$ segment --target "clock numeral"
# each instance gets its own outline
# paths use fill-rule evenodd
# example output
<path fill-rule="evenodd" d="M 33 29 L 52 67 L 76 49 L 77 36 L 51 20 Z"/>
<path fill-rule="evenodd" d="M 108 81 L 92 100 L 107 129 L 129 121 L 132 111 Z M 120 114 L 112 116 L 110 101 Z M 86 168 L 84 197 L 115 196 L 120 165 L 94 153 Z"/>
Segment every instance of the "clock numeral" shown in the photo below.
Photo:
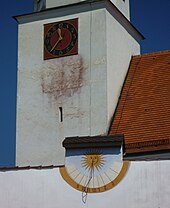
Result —
<path fill-rule="evenodd" d="M 56 53 L 54 49 L 52 52 L 53 55 L 56 55 Z M 50 47 L 50 49 L 51 49 L 51 48 Z"/>
<path fill-rule="evenodd" d="M 51 36 L 51 32 L 48 32 L 47 34 L 47 38 L 49 38 Z"/>
<path fill-rule="evenodd" d="M 70 50 L 70 48 L 68 46 L 66 49 L 66 52 L 69 52 Z"/>
<path fill-rule="evenodd" d="M 66 26 L 67 30 L 69 27 L 69 25 L 67 23 Z"/>
<path fill-rule="evenodd" d="M 49 41 L 51 40 L 47 39 L 45 41 L 47 45 L 51 42 Z"/>
<path fill-rule="evenodd" d="M 74 28 L 72 28 L 70 29 L 71 33 L 74 33 Z"/>
<path fill-rule="evenodd" d="M 58 28 L 58 25 L 56 25 L 54 26 L 55 32 Z"/>
<path fill-rule="evenodd" d="M 53 33 L 55 32 L 55 28 L 54 27 L 50 29 L 50 32 Z"/>
<path fill-rule="evenodd" d="M 60 23 L 59 26 L 59 28 L 62 28 L 63 27 L 63 23 Z"/>
<path fill-rule="evenodd" d="M 59 55 L 63 55 L 63 51 L 59 51 Z"/>
<path fill-rule="evenodd" d="M 77 36 L 74 34 L 73 35 L 73 39 L 75 40 Z"/>

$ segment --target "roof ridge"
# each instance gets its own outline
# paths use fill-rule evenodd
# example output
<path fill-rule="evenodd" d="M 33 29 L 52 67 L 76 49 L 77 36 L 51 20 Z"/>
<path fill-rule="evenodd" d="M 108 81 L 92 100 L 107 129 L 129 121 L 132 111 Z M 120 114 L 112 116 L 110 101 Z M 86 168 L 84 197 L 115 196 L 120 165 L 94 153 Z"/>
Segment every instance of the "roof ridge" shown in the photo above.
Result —
<path fill-rule="evenodd" d="M 170 50 L 165 50 L 163 51 L 159 51 L 148 53 L 137 55 L 131 56 L 135 58 L 148 56 L 159 55 L 164 55 L 170 53 Z"/>

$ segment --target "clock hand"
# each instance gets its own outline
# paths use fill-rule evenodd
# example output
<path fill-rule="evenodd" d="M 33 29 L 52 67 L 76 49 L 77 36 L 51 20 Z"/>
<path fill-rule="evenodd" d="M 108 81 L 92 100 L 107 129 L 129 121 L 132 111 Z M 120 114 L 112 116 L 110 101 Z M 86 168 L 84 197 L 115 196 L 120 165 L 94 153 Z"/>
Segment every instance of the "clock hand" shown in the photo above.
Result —
<path fill-rule="evenodd" d="M 57 32 L 59 36 L 59 38 L 63 39 L 62 38 L 61 33 L 61 29 L 59 28 L 58 27 Z"/>
<path fill-rule="evenodd" d="M 61 35 L 61 29 L 59 27 L 57 30 L 58 36 L 59 36 L 57 41 L 54 45 L 50 51 L 51 52 L 55 49 L 59 42 L 63 39 Z"/>

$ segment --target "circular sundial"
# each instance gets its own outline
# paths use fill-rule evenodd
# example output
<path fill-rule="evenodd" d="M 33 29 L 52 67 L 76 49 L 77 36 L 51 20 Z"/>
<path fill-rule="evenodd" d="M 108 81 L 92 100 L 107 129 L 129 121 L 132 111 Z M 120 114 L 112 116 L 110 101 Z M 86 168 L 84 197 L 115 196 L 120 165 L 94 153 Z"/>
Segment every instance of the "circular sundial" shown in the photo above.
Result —
<path fill-rule="evenodd" d="M 84 148 L 82 149 L 73 149 L 67 150 L 65 166 L 60 168 L 60 172 L 64 180 L 70 185 L 74 188 L 82 192 L 91 193 L 103 192 L 108 190 L 112 188 L 118 184 L 122 179 L 125 175 L 127 171 L 129 163 L 125 161 L 123 163 L 120 152 L 118 148 Z"/>

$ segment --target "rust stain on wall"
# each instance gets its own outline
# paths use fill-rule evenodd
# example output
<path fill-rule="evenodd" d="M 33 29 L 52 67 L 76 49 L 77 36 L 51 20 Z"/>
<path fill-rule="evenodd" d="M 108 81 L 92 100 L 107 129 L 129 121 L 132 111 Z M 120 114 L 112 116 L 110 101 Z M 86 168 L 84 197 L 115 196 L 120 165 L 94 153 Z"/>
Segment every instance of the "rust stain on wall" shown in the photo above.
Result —
<path fill-rule="evenodd" d="M 78 56 L 67 57 L 56 59 L 45 61 L 45 63 L 43 69 L 41 73 L 41 83 L 42 91 L 43 93 L 48 95 L 54 99 L 57 100 L 62 97 L 70 97 L 74 94 L 79 92 L 79 91 L 83 85 L 83 81 L 85 69 L 82 57 L 80 55 L 76 55 Z"/>

